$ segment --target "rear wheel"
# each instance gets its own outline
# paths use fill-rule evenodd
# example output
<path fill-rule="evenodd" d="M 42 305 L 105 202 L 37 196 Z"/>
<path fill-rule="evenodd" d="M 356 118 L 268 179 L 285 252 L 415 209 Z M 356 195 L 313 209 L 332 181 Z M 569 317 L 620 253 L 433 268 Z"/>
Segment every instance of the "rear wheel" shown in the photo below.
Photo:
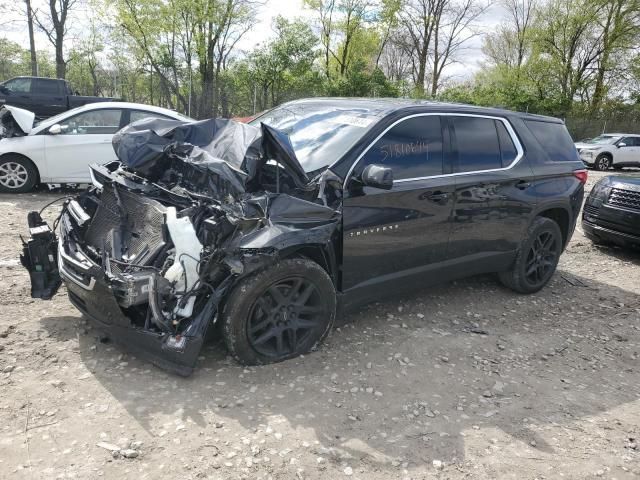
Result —
<path fill-rule="evenodd" d="M 612 164 L 612 160 L 610 156 L 604 154 L 597 157 L 594 165 L 596 170 L 602 171 L 606 171 L 610 168 Z"/>
<path fill-rule="evenodd" d="M 23 193 L 31 191 L 38 181 L 38 173 L 36 168 L 31 161 L 16 155 L 5 155 L 0 160 L 0 192 L 7 193 Z"/>
<path fill-rule="evenodd" d="M 558 223 L 546 217 L 537 217 L 530 226 L 527 233 L 527 237 L 523 243 L 518 253 L 512 270 L 500 273 L 499 277 L 504 285 L 520 293 L 533 293 L 538 291 L 546 285 L 552 276 L 556 269 L 562 249 L 562 235 Z"/>
<path fill-rule="evenodd" d="M 272 363 L 291 358 L 310 351 L 326 337 L 334 321 L 336 309 L 336 294 L 332 281 L 323 268 L 309 259 L 297 259 L 284 260 L 243 280 L 234 288 L 225 305 L 221 317 L 224 339 L 230 353 L 240 362 L 248 365 Z"/>

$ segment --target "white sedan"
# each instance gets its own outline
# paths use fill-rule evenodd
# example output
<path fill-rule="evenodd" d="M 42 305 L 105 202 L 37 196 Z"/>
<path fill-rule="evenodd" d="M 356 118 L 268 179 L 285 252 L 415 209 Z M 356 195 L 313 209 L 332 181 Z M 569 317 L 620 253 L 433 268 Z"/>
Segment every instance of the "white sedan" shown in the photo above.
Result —
<path fill-rule="evenodd" d="M 2 111 L 6 114 L 2 118 L 3 124 L 0 129 L 0 192 L 11 192 L 18 193 L 27 192 L 40 183 L 90 183 L 90 178 L 88 166 L 94 163 L 105 163 L 117 159 L 111 143 L 113 134 L 130 123 L 148 117 L 189 121 L 193 119 L 167 109 L 146 105 L 121 102 L 105 102 L 85 105 L 34 124 L 34 116 L 31 112 L 6 105 Z"/>

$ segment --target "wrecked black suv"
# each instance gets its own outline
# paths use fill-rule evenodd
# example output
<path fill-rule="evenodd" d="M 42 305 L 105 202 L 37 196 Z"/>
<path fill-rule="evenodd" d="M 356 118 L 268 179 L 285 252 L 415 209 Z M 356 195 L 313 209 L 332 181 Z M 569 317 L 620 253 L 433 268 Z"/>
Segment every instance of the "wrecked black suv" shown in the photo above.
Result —
<path fill-rule="evenodd" d="M 247 125 L 220 119 L 187 123 L 156 119 L 142 120 L 119 131 L 113 142 L 119 161 L 90 167 L 94 187 L 66 202 L 52 232 L 36 211 L 28 215 L 32 239 L 26 243 L 22 260 L 32 277 L 32 296 L 49 299 L 64 279 L 71 302 L 113 339 L 158 365 L 184 375 L 191 374 L 208 329 L 216 324 L 230 352 L 242 363 L 255 364 L 280 361 L 311 350 L 328 334 L 339 308 L 378 298 L 383 294 L 485 272 L 497 272 L 504 285 L 527 294 L 542 289 L 554 272 L 560 255 L 573 233 L 587 176 L 563 122 L 552 118 L 469 106 L 393 100 L 314 99 L 292 102 L 273 109 Z"/>

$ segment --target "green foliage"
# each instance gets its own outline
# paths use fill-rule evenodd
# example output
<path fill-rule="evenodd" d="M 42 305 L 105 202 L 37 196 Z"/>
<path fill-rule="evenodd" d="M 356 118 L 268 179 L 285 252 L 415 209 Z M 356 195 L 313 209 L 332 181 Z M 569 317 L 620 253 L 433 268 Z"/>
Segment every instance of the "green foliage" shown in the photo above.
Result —
<path fill-rule="evenodd" d="M 440 50 L 462 3 L 452 0 L 435 3 L 425 0 L 300 0 L 314 13 L 312 18 L 289 20 L 279 17 L 273 22 L 273 35 L 248 52 L 238 50 L 238 41 L 254 32 L 251 27 L 259 21 L 254 0 L 89 0 L 96 17 L 78 39 L 66 39 L 67 78 L 81 94 L 110 96 L 173 108 L 196 117 L 250 115 L 293 99 L 315 96 L 418 97 L 432 96 L 440 100 L 498 107 L 575 119 L 585 117 L 610 124 L 615 115 L 635 120 L 640 104 L 640 0 L 503 0 L 508 13 L 503 23 L 484 36 L 485 65 L 472 77 L 459 82 L 447 78 L 448 65 L 440 78 L 434 74 L 434 37 L 424 51 L 428 53 L 422 68 L 416 54 L 417 36 L 426 34 L 419 18 L 424 10 L 430 35 L 438 35 Z M 23 46 L 0 37 L 0 80 L 31 73 L 29 52 Z M 38 51 L 39 74 L 52 77 L 56 75 L 55 60 L 51 51 Z M 431 16 L 429 8 L 436 6 L 444 10 Z M 574 121 L 576 132 L 589 129 Z M 471 10 L 480 6 L 480 0 L 471 0 Z M 421 69 L 424 80 L 415 84 Z M 454 48 L 465 49 L 464 40 Z"/>

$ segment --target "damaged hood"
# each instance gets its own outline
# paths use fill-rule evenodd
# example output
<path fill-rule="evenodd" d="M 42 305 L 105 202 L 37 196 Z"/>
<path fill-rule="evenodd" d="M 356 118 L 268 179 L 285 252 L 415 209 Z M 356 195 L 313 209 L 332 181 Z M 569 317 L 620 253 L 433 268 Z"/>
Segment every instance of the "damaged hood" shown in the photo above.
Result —
<path fill-rule="evenodd" d="M 3 105 L 0 109 L 0 138 L 7 138 L 28 135 L 33 128 L 35 118 L 35 114 L 30 111 L 8 105 Z"/>
<path fill-rule="evenodd" d="M 309 179 L 297 158 L 288 136 L 283 132 L 264 124 L 260 128 L 226 119 L 212 119 L 190 122 L 151 118 L 135 122 L 116 133 L 112 141 L 115 152 L 122 164 L 130 170 L 153 182 L 163 179 L 172 174 L 181 178 L 189 179 L 215 195 L 232 192 L 244 193 L 257 183 L 259 174 L 267 162 L 276 162 L 289 175 L 297 187 L 304 188 L 309 184 Z"/>

